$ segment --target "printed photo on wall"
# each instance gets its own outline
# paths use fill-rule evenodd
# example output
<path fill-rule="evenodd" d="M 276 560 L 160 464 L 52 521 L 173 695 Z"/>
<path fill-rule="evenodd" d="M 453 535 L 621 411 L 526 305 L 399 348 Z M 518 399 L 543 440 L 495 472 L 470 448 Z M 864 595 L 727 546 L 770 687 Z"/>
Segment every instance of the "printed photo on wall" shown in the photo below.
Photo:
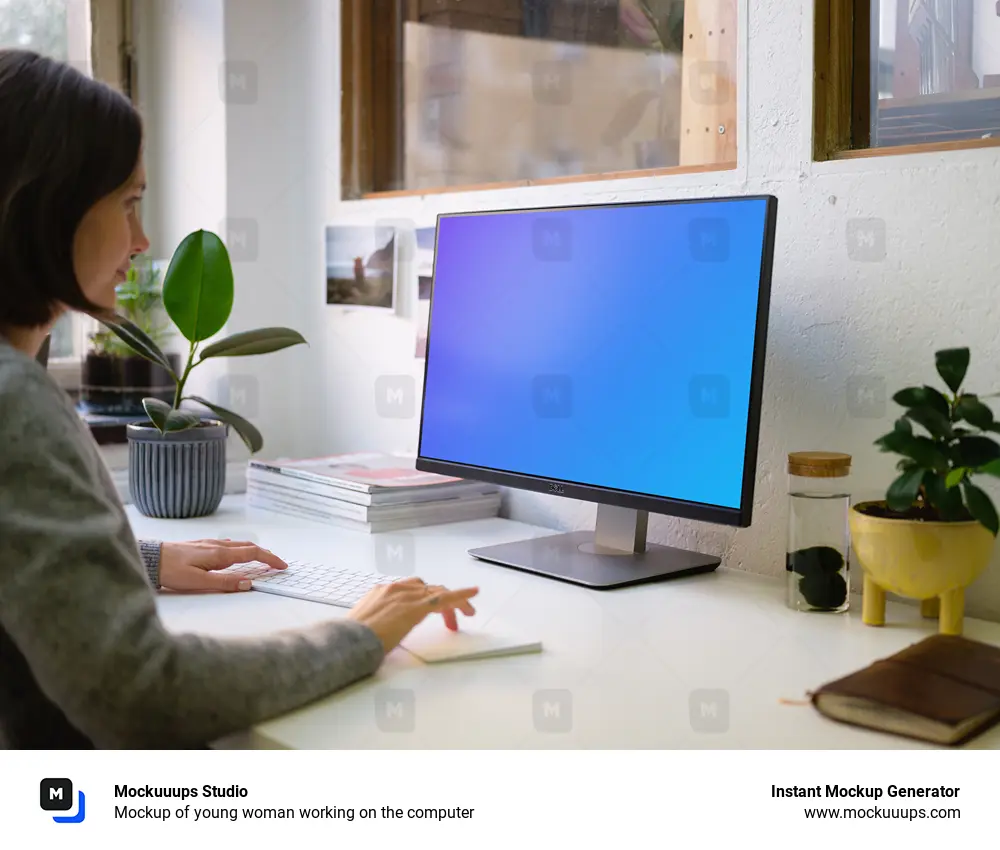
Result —
<path fill-rule="evenodd" d="M 327 304 L 364 308 L 387 309 L 394 309 L 396 283 L 396 233 L 393 227 L 328 226 L 326 233 Z"/>
<path fill-rule="evenodd" d="M 418 279 L 418 300 L 430 300 L 434 260 L 436 227 L 416 229 L 416 264 Z"/>

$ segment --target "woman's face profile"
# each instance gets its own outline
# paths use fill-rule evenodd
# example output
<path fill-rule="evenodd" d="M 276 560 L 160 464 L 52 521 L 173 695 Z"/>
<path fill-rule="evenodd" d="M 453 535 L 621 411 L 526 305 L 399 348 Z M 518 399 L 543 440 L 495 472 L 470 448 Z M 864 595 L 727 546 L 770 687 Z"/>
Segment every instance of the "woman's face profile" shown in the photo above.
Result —
<path fill-rule="evenodd" d="M 139 204 L 145 190 L 146 177 L 144 165 L 141 158 L 133 175 L 125 184 L 100 200 L 88 210 L 75 233 L 73 245 L 73 266 L 80 287 L 89 302 L 112 310 L 116 304 L 116 287 L 124 281 L 133 257 L 148 250 L 149 243 L 139 218 Z"/>

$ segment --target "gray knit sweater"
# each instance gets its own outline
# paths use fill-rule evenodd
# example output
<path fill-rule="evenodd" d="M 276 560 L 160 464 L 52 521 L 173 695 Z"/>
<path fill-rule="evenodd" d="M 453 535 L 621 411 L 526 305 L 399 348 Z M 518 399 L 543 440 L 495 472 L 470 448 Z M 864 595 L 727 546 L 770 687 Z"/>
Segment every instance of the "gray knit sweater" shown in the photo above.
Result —
<path fill-rule="evenodd" d="M 24 749 L 202 747 L 217 738 L 294 709 L 374 673 L 385 656 L 381 642 L 370 628 L 346 619 L 248 640 L 167 633 L 155 609 L 156 576 L 148 573 L 110 475 L 91 436 L 66 395 L 39 364 L 0 339 L 0 747 Z"/>

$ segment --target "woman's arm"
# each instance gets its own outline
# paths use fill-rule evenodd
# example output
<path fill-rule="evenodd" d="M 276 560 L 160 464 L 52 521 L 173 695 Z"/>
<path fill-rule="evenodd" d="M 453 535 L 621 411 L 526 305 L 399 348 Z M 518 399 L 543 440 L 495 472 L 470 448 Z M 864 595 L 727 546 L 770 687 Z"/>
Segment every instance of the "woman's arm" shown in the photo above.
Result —
<path fill-rule="evenodd" d="M 131 528 L 109 480 L 104 487 L 98 468 L 100 460 L 71 408 L 57 391 L 32 374 L 0 375 L 0 622 L 27 662 L 42 692 L 98 747 L 145 748 L 200 745 L 304 705 L 376 671 L 384 656 L 383 643 L 369 627 L 347 619 L 257 639 L 224 639 L 168 633 L 159 618 Z"/>

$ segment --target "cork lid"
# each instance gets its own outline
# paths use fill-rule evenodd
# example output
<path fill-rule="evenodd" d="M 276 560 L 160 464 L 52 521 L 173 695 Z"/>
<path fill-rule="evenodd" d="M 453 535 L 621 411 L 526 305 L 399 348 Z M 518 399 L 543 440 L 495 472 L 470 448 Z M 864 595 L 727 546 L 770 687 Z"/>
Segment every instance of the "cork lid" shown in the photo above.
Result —
<path fill-rule="evenodd" d="M 788 470 L 789 474 L 805 477 L 843 477 L 849 474 L 852 459 L 851 455 L 837 452 L 813 451 L 788 453 Z"/>

